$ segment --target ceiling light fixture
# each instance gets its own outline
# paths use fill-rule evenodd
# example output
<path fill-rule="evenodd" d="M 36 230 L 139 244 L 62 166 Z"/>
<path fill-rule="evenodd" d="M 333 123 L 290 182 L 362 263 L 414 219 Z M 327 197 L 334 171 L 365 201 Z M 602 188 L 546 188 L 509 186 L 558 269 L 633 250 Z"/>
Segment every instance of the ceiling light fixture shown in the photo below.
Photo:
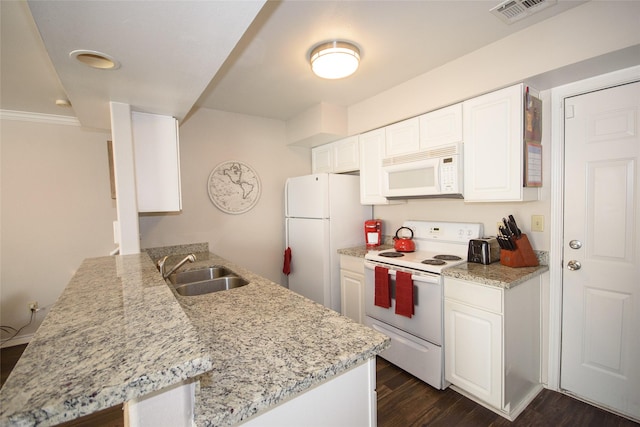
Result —
<path fill-rule="evenodd" d="M 116 60 L 108 55 L 97 51 L 87 50 L 74 50 L 68 55 L 71 57 L 88 66 L 96 69 L 109 70 L 114 70 L 120 68 L 120 63 Z"/>
<path fill-rule="evenodd" d="M 351 43 L 343 41 L 331 41 L 333 42 L 323 43 L 313 48 L 310 54 L 310 62 L 313 72 L 321 78 L 330 79 L 338 79 L 350 76 L 356 71 L 359 65 L 360 57 L 360 52 L 358 48 Z"/>

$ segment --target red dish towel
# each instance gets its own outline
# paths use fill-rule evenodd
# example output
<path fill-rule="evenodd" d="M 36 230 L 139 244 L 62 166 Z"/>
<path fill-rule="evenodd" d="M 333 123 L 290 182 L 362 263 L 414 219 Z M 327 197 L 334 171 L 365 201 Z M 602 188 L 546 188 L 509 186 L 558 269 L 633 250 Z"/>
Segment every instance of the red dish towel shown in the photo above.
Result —
<path fill-rule="evenodd" d="M 285 249 L 284 256 L 283 272 L 285 275 L 289 275 L 291 271 L 291 249 L 292 248 L 288 247 Z"/>
<path fill-rule="evenodd" d="M 384 308 L 390 308 L 391 304 L 391 300 L 389 278 L 388 269 L 380 266 L 375 266 L 375 292 L 374 305 Z"/>
<path fill-rule="evenodd" d="M 414 313 L 413 286 L 413 282 L 410 273 L 399 271 L 396 274 L 396 293 L 395 314 L 402 315 L 411 318 Z"/>

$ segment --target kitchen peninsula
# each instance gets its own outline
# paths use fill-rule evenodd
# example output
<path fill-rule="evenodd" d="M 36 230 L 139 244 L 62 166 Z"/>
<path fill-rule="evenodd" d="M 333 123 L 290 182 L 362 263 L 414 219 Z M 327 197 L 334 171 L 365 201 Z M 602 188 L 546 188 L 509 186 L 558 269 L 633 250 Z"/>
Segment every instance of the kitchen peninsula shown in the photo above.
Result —
<path fill-rule="evenodd" d="M 182 269 L 224 264 L 251 283 L 240 288 L 193 297 L 180 297 L 162 279 L 153 262 L 163 254 L 154 252 L 135 255 L 94 258 L 85 260 L 40 327 L 0 393 L 0 424 L 5 425 L 53 425 L 165 390 L 186 381 L 196 382 L 194 414 L 196 426 L 224 426 L 257 420 L 295 407 L 293 403 L 344 378 L 354 379 L 352 372 L 364 372 L 374 377 L 357 386 L 373 395 L 373 405 L 363 409 L 375 418 L 375 369 L 370 370 L 376 355 L 390 345 L 386 337 L 207 251 L 197 253 L 198 260 Z M 181 256 L 169 256 L 167 264 L 172 266 Z"/>

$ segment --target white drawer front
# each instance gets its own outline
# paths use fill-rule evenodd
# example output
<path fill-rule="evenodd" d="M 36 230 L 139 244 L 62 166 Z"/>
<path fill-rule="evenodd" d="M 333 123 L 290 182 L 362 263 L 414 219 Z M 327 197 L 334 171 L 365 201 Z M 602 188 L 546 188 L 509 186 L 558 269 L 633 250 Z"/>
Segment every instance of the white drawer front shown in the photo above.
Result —
<path fill-rule="evenodd" d="M 503 290 L 496 288 L 475 283 L 447 277 L 444 278 L 444 294 L 445 298 L 454 300 L 499 314 L 503 314 L 503 304 L 502 302 Z"/>

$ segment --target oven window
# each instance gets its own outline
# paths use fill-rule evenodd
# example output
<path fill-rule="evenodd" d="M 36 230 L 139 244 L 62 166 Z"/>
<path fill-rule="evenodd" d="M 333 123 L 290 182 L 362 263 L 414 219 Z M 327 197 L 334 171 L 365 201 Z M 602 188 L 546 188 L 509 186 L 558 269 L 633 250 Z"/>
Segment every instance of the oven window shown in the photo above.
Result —
<path fill-rule="evenodd" d="M 416 188 L 435 187 L 435 167 L 425 167 L 427 168 L 389 172 L 388 176 L 389 188 L 390 190 L 399 189 Z"/>

